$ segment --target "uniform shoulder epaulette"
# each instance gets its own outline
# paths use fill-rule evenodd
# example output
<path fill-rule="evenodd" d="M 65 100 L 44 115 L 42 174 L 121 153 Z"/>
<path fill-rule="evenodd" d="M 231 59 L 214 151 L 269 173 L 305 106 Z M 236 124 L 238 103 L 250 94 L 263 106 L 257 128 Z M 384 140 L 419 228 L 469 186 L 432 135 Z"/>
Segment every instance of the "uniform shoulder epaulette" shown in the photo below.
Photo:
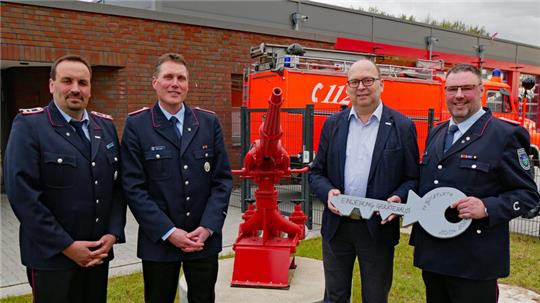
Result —
<path fill-rule="evenodd" d="M 449 121 L 449 118 L 448 120 L 444 120 L 435 122 L 434 125 L 435 126 L 436 126 L 440 125 Z"/>
<path fill-rule="evenodd" d="M 521 124 L 517 121 L 503 117 L 499 117 L 497 118 L 508 123 L 515 125 L 519 125 Z"/>
<path fill-rule="evenodd" d="M 193 109 L 200 111 L 209 113 L 215 115 L 216 113 L 212 111 L 198 107 L 196 107 Z"/>
<path fill-rule="evenodd" d="M 33 108 L 23 108 L 19 109 L 19 113 L 23 114 L 24 115 L 28 115 L 35 114 L 39 113 L 44 112 L 44 108 L 40 107 L 37 107 Z"/>
<path fill-rule="evenodd" d="M 142 107 L 142 108 L 129 113 L 128 115 L 130 116 L 135 115 L 139 113 L 143 112 L 150 109 L 149 107 Z"/>
<path fill-rule="evenodd" d="M 104 114 L 99 112 L 93 111 L 91 111 L 91 114 L 95 115 L 95 116 L 109 120 L 113 121 L 113 117 L 110 115 Z"/>

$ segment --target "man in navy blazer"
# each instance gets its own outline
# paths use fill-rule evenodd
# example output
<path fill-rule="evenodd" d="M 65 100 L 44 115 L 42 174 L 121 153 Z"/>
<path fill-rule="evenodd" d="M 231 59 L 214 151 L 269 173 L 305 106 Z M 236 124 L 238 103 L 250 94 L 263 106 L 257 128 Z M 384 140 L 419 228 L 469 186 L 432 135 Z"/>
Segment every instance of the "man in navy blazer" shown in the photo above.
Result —
<path fill-rule="evenodd" d="M 214 302 L 214 291 L 218 270 L 218 254 L 222 248 L 222 231 L 232 188 L 232 178 L 221 127 L 215 113 L 197 108 L 190 108 L 184 101 L 189 90 L 188 72 L 184 58 L 180 54 L 169 53 L 158 58 L 152 84 L 156 92 L 158 100 L 154 106 L 131 113 L 126 122 L 122 141 L 123 171 L 123 186 L 129 206 L 139 224 L 137 256 L 142 259 L 146 302 L 167 303 L 175 300 L 181 265 L 186 278 L 189 303 Z"/>
<path fill-rule="evenodd" d="M 529 159 L 530 142 L 528 132 L 517 123 L 494 118 L 488 108 L 483 109 L 481 99 L 483 90 L 480 70 L 470 65 L 456 65 L 447 73 L 446 86 L 446 103 L 452 119 L 433 128 L 429 134 L 420 167 L 419 192 L 420 197 L 436 187 L 453 187 L 462 191 L 467 197 L 456 201 L 448 213 L 451 220 L 472 219 L 472 223 L 465 232 L 453 238 L 441 239 L 431 236 L 418 224 L 414 225 L 410 243 L 415 246 L 414 255 L 414 265 L 422 269 L 422 274 L 426 288 L 426 299 L 428 303 L 492 303 L 498 300 L 497 278 L 509 276 L 510 263 L 509 242 L 509 221 L 513 218 L 525 214 L 538 203 L 539 197 L 533 175 L 533 167 Z"/>
<path fill-rule="evenodd" d="M 404 203 L 409 189 L 416 189 L 418 173 L 418 148 L 416 140 L 416 128 L 412 121 L 403 115 L 383 105 L 380 98 L 383 87 L 383 82 L 378 67 L 370 60 L 360 60 L 352 65 L 348 73 L 347 92 L 352 102 L 352 109 L 348 109 L 333 115 L 326 120 L 322 130 L 318 152 L 309 175 L 310 187 L 325 206 L 323 214 L 321 231 L 323 239 L 323 259 L 325 275 L 325 302 L 350 302 L 353 266 L 357 257 L 360 265 L 362 286 L 362 301 L 366 303 L 375 302 L 387 302 L 392 282 L 394 247 L 399 242 L 399 221 L 393 216 L 384 221 L 376 213 L 369 220 L 342 216 L 330 201 L 330 197 L 343 193 L 350 195 L 386 200 L 398 203 Z"/>
<path fill-rule="evenodd" d="M 125 241 L 124 232 L 126 207 L 121 198 L 121 186 L 119 178 L 119 145 L 115 127 L 110 116 L 86 110 L 91 94 L 91 68 L 85 59 L 74 55 L 65 55 L 52 64 L 49 84 L 53 99 L 45 108 L 23 109 L 14 121 L 7 147 L 4 171 L 7 195 L 15 214 L 21 223 L 19 236 L 22 262 L 26 267 L 35 302 L 67 303 L 72 302 L 106 302 L 109 260 L 113 257 L 112 247 L 114 243 Z"/>

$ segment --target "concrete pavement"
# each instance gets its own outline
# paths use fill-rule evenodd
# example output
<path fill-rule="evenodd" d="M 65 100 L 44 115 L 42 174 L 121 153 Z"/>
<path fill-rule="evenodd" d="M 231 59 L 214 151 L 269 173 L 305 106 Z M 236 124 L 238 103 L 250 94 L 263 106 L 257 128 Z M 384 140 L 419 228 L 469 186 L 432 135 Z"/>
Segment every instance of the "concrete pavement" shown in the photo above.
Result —
<path fill-rule="evenodd" d="M 0 263 L 0 298 L 30 293 L 31 289 L 27 282 L 25 268 L 21 265 L 20 258 L 18 235 L 19 223 L 13 213 L 6 196 L 3 193 L 0 197 L 1 214 L 0 221 L 1 230 Z M 140 260 L 136 256 L 137 231 L 138 225 L 128 209 L 126 229 L 126 243 L 115 245 L 115 257 L 110 266 L 110 276 L 124 275 L 142 270 Z M 223 230 L 223 248 L 222 255 L 232 254 L 232 246 L 237 235 L 238 227 L 242 220 L 240 208 L 230 205 Z M 514 286 L 500 285 L 501 297 L 498 303 L 531 303 L 540 302 L 540 295 Z M 314 223 L 314 229 L 308 232 L 307 238 L 319 236 L 320 226 Z M 237 205 L 238 195 L 232 195 L 231 200 L 231 205 Z M 535 224 L 531 235 L 539 235 Z M 232 203 L 233 199 L 236 199 L 236 203 Z"/>

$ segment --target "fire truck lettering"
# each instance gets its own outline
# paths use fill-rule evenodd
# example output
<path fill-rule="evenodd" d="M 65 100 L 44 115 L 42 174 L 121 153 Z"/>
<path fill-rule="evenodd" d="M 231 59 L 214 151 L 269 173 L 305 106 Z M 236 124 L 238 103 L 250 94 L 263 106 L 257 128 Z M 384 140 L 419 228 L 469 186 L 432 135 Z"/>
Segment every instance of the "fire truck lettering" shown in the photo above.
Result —
<path fill-rule="evenodd" d="M 338 92 L 336 93 L 333 101 L 332 102 L 332 103 L 336 103 L 336 104 L 338 103 L 338 99 L 339 99 L 345 87 L 344 85 L 340 85 L 339 88 Z"/>
<path fill-rule="evenodd" d="M 331 102 L 329 101 L 331 96 L 332 96 L 334 91 L 336 87 L 336 85 L 330 85 L 330 89 L 324 100 L 323 99 L 322 103 L 335 103 L 337 100 L 333 102 Z"/>
<path fill-rule="evenodd" d="M 348 106 L 350 102 L 350 99 L 348 95 L 346 95 L 345 98 L 344 98 L 338 103 L 341 105 L 343 105 Z"/>
<path fill-rule="evenodd" d="M 323 88 L 324 86 L 323 84 L 319 82 L 314 87 L 312 91 L 312 101 L 313 103 L 317 103 L 318 101 L 318 99 L 316 95 L 317 91 Z"/>

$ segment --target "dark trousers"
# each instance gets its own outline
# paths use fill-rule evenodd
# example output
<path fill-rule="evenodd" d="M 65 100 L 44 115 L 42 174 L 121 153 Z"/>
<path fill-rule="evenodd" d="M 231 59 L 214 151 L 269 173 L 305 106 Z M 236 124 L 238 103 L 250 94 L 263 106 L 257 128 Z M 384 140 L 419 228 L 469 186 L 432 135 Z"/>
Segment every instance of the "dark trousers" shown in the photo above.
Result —
<path fill-rule="evenodd" d="M 43 270 L 27 268 L 27 274 L 29 282 L 32 288 L 33 300 L 34 303 L 93 303 L 106 302 L 107 296 L 108 268 L 110 264 L 106 263 L 88 268 L 84 268 L 80 267 L 67 270 Z"/>
<path fill-rule="evenodd" d="M 213 303 L 215 300 L 215 292 L 214 290 L 218 272 L 218 256 L 216 255 L 208 258 L 178 262 L 166 262 L 142 261 L 143 269 L 144 287 L 145 303 L 173 303 L 175 299 L 177 291 L 180 271 L 182 265 L 187 284 L 187 294 L 189 303 Z"/>
<path fill-rule="evenodd" d="M 382 246 L 375 243 L 370 235 L 365 220 L 357 221 L 343 218 L 334 237 L 330 242 L 323 240 L 323 260 L 325 279 L 325 289 L 324 302 L 341 303 L 349 302 L 351 295 L 352 276 L 355 259 L 359 260 L 363 303 L 386 303 L 392 282 L 394 249 L 393 245 Z"/>
<path fill-rule="evenodd" d="M 426 271 L 422 271 L 422 275 L 426 288 L 426 303 L 494 303 L 498 302 L 498 289 L 497 280 L 473 280 L 443 275 Z"/>

